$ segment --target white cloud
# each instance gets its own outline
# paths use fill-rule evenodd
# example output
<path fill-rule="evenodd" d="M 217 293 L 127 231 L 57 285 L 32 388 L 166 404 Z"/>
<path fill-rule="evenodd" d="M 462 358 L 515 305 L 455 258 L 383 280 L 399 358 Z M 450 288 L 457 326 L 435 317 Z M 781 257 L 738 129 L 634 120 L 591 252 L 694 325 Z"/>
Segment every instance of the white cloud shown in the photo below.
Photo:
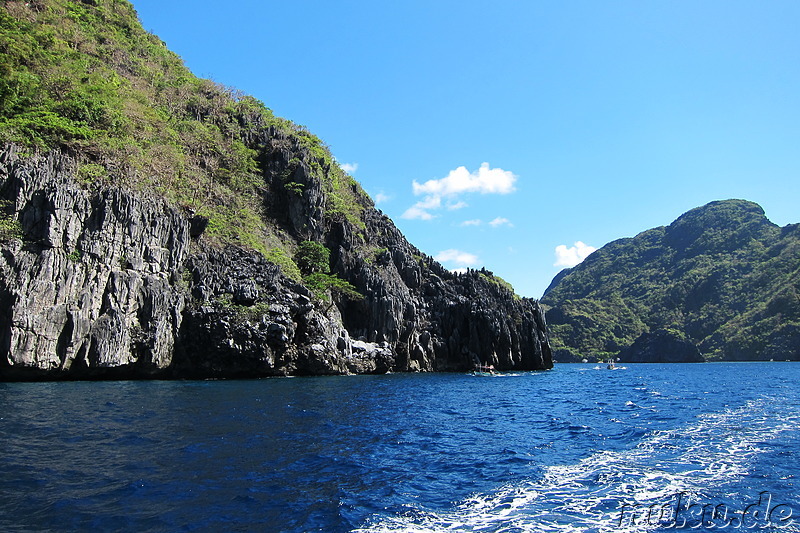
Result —
<path fill-rule="evenodd" d="M 430 220 L 435 217 L 428 210 L 437 209 L 441 207 L 441 197 L 428 196 L 405 211 L 401 216 L 401 218 L 408 219 Z"/>
<path fill-rule="evenodd" d="M 449 211 L 467 207 L 467 203 L 458 199 L 459 195 L 467 193 L 494 194 L 508 194 L 515 191 L 514 184 L 518 177 L 511 172 L 498 168 L 491 169 L 488 163 L 483 163 L 477 171 L 470 172 L 463 166 L 450 171 L 445 178 L 429 180 L 421 184 L 414 180 L 412 184 L 414 196 L 423 196 L 423 199 L 407 210 L 401 218 L 429 220 L 435 217 L 429 210 L 442 208 L 442 198 L 448 199 L 445 206 Z"/>
<path fill-rule="evenodd" d="M 417 205 L 414 205 L 406 210 L 400 217 L 404 219 L 415 220 L 430 220 L 434 218 L 434 216 Z"/>
<path fill-rule="evenodd" d="M 573 267 L 581 262 L 589 255 L 597 249 L 580 241 L 576 241 L 573 246 L 569 248 L 565 245 L 560 245 L 555 248 L 556 261 L 553 266 Z"/>
<path fill-rule="evenodd" d="M 478 226 L 482 224 L 482 221 L 479 219 L 471 219 L 473 220 L 468 220 L 464 221 L 459 225 L 461 226 Z"/>
<path fill-rule="evenodd" d="M 382 192 L 378 192 L 374 197 L 374 201 L 376 205 L 384 203 L 390 200 L 391 198 L 392 197 Z"/>
<path fill-rule="evenodd" d="M 468 272 L 468 268 L 464 267 L 460 267 L 462 268 L 454 268 L 449 271 L 453 273 L 464 274 Z"/>
<path fill-rule="evenodd" d="M 507 194 L 515 191 L 514 184 L 518 176 L 499 168 L 490 169 L 489 163 L 484 162 L 477 171 L 470 173 L 463 165 L 451 171 L 445 178 L 429 180 L 420 185 L 415 179 L 412 184 L 414 195 L 420 195 L 454 196 L 468 192 L 478 192 L 482 194 Z"/>
<path fill-rule="evenodd" d="M 353 173 L 357 171 L 358 167 L 358 163 L 345 163 L 340 165 L 340 166 L 345 172 L 349 173 Z"/>
<path fill-rule="evenodd" d="M 441 198 L 436 196 L 427 196 L 421 201 L 414 204 L 422 209 L 437 209 L 441 207 Z"/>
<path fill-rule="evenodd" d="M 448 210 L 456 210 L 468 207 L 467 203 L 463 201 L 459 201 L 455 203 L 450 203 L 446 206 Z"/>
<path fill-rule="evenodd" d="M 479 259 L 477 255 L 455 249 L 448 249 L 440 252 L 434 256 L 434 259 L 442 263 L 453 263 L 464 266 L 464 267 L 473 265 L 478 263 Z"/>
<path fill-rule="evenodd" d="M 436 217 L 427 210 L 431 208 L 427 208 L 424 206 L 424 202 L 418 202 L 406 210 L 401 216 L 401 218 L 406 219 L 415 220 L 413 219 L 424 220 L 430 220 Z"/>
<path fill-rule="evenodd" d="M 514 227 L 513 226 L 509 219 L 502 217 L 498 217 L 489 222 L 489 225 L 496 228 L 502 226 Z"/>

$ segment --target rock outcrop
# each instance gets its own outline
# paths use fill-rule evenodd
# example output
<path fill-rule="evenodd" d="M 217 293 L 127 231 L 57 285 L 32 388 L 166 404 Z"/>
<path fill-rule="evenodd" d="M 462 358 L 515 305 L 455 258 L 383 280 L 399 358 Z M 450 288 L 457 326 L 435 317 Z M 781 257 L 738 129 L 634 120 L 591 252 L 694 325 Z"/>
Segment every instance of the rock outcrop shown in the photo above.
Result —
<path fill-rule="evenodd" d="M 619 361 L 629 363 L 673 363 L 700 362 L 704 361 L 699 349 L 685 337 L 676 332 L 662 329 L 651 332 L 645 332 L 636 339 L 631 346 L 627 347 L 619 353 Z"/>
<path fill-rule="evenodd" d="M 184 304 L 180 273 L 189 251 L 189 232 L 186 218 L 160 201 L 111 188 L 90 192 L 79 187 L 73 178 L 74 161 L 56 152 L 43 156 L 23 157 L 11 146 L 0 153 L 0 190 L 4 199 L 11 201 L 25 238 L 4 243 L 0 263 L 0 372 L 4 378 L 69 375 L 83 376 L 148 375 L 171 366 L 175 340 L 180 329 Z"/>
<path fill-rule="evenodd" d="M 23 155 L 11 144 L 0 151 L 0 196 L 13 206 L 7 216 L 20 225 L 22 238 L 4 240 L 0 262 L 0 379 L 57 379 L 254 377 L 276 375 L 379 373 L 394 371 L 461 371 L 481 362 L 502 369 L 533 370 L 553 366 L 543 313 L 536 301 L 518 298 L 486 271 L 453 274 L 409 244 L 389 219 L 369 205 L 362 207 L 357 225 L 343 216 L 331 216 L 323 180 L 310 169 L 306 156 L 273 131 L 263 130 L 259 142 L 274 148 L 266 154 L 264 178 L 270 187 L 264 208 L 272 218 L 266 221 L 295 239 L 322 242 L 331 252 L 331 271 L 351 284 L 364 298 L 319 297 L 257 252 L 236 246 L 213 246 L 202 237 L 206 221 L 148 193 L 76 182 L 76 161 L 58 150 L 44 155 Z M 303 186 L 302 194 L 293 194 L 280 184 L 290 172 L 292 181 Z"/>

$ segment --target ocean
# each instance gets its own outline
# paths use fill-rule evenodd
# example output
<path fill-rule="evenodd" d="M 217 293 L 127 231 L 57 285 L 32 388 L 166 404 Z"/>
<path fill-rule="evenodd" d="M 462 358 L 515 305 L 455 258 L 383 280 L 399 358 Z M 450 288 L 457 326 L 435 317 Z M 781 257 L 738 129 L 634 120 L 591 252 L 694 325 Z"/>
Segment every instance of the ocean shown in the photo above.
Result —
<path fill-rule="evenodd" d="M 630 364 L 612 371 L 595 364 L 559 365 L 550 371 L 478 376 L 463 374 L 399 374 L 376 376 L 281 378 L 246 381 L 187 381 L 0 383 L 0 531 L 136 531 L 393 532 L 397 531 L 554 532 L 720 530 L 800 531 L 800 363 Z"/>

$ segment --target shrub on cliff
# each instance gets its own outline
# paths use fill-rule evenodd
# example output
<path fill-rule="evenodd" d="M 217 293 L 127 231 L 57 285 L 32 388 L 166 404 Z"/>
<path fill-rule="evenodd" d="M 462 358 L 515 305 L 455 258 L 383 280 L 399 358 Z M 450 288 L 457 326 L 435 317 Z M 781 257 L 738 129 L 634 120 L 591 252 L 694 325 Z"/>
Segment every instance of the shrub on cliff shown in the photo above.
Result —
<path fill-rule="evenodd" d="M 295 261 L 301 271 L 305 275 L 309 275 L 313 273 L 325 272 L 329 271 L 330 252 L 326 247 L 319 243 L 312 241 L 302 241 L 295 256 Z"/>
<path fill-rule="evenodd" d="M 339 297 L 352 300 L 362 299 L 363 295 L 359 293 L 353 285 L 335 275 L 330 273 L 330 251 L 322 244 L 312 241 L 302 241 L 295 256 L 295 261 L 302 273 L 304 284 L 312 290 L 317 297 L 323 300 L 328 300 L 328 294 L 332 293 Z"/>

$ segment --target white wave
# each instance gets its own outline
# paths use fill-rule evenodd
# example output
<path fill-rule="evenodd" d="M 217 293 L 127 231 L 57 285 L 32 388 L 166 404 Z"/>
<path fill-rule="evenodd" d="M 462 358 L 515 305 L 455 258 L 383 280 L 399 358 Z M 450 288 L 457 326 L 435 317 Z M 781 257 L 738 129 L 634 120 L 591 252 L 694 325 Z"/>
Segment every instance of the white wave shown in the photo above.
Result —
<path fill-rule="evenodd" d="M 575 464 L 548 466 L 541 479 L 502 487 L 490 494 L 474 495 L 446 512 L 431 512 L 415 507 L 398 516 L 376 517 L 372 523 L 356 532 L 430 532 L 453 531 L 498 532 L 583 532 L 639 531 L 659 528 L 665 524 L 643 522 L 643 514 L 649 506 L 669 505 L 679 495 L 701 504 L 718 502 L 702 502 L 709 488 L 747 478 L 757 456 L 765 451 L 765 446 L 785 432 L 796 431 L 800 423 L 799 410 L 780 399 L 764 398 L 748 402 L 740 408 L 702 415 L 695 425 L 648 434 L 633 448 L 622 451 L 599 451 Z M 780 531 L 799 531 L 796 516 L 793 524 Z M 759 488 L 755 485 L 753 494 L 741 495 L 758 498 Z"/>

